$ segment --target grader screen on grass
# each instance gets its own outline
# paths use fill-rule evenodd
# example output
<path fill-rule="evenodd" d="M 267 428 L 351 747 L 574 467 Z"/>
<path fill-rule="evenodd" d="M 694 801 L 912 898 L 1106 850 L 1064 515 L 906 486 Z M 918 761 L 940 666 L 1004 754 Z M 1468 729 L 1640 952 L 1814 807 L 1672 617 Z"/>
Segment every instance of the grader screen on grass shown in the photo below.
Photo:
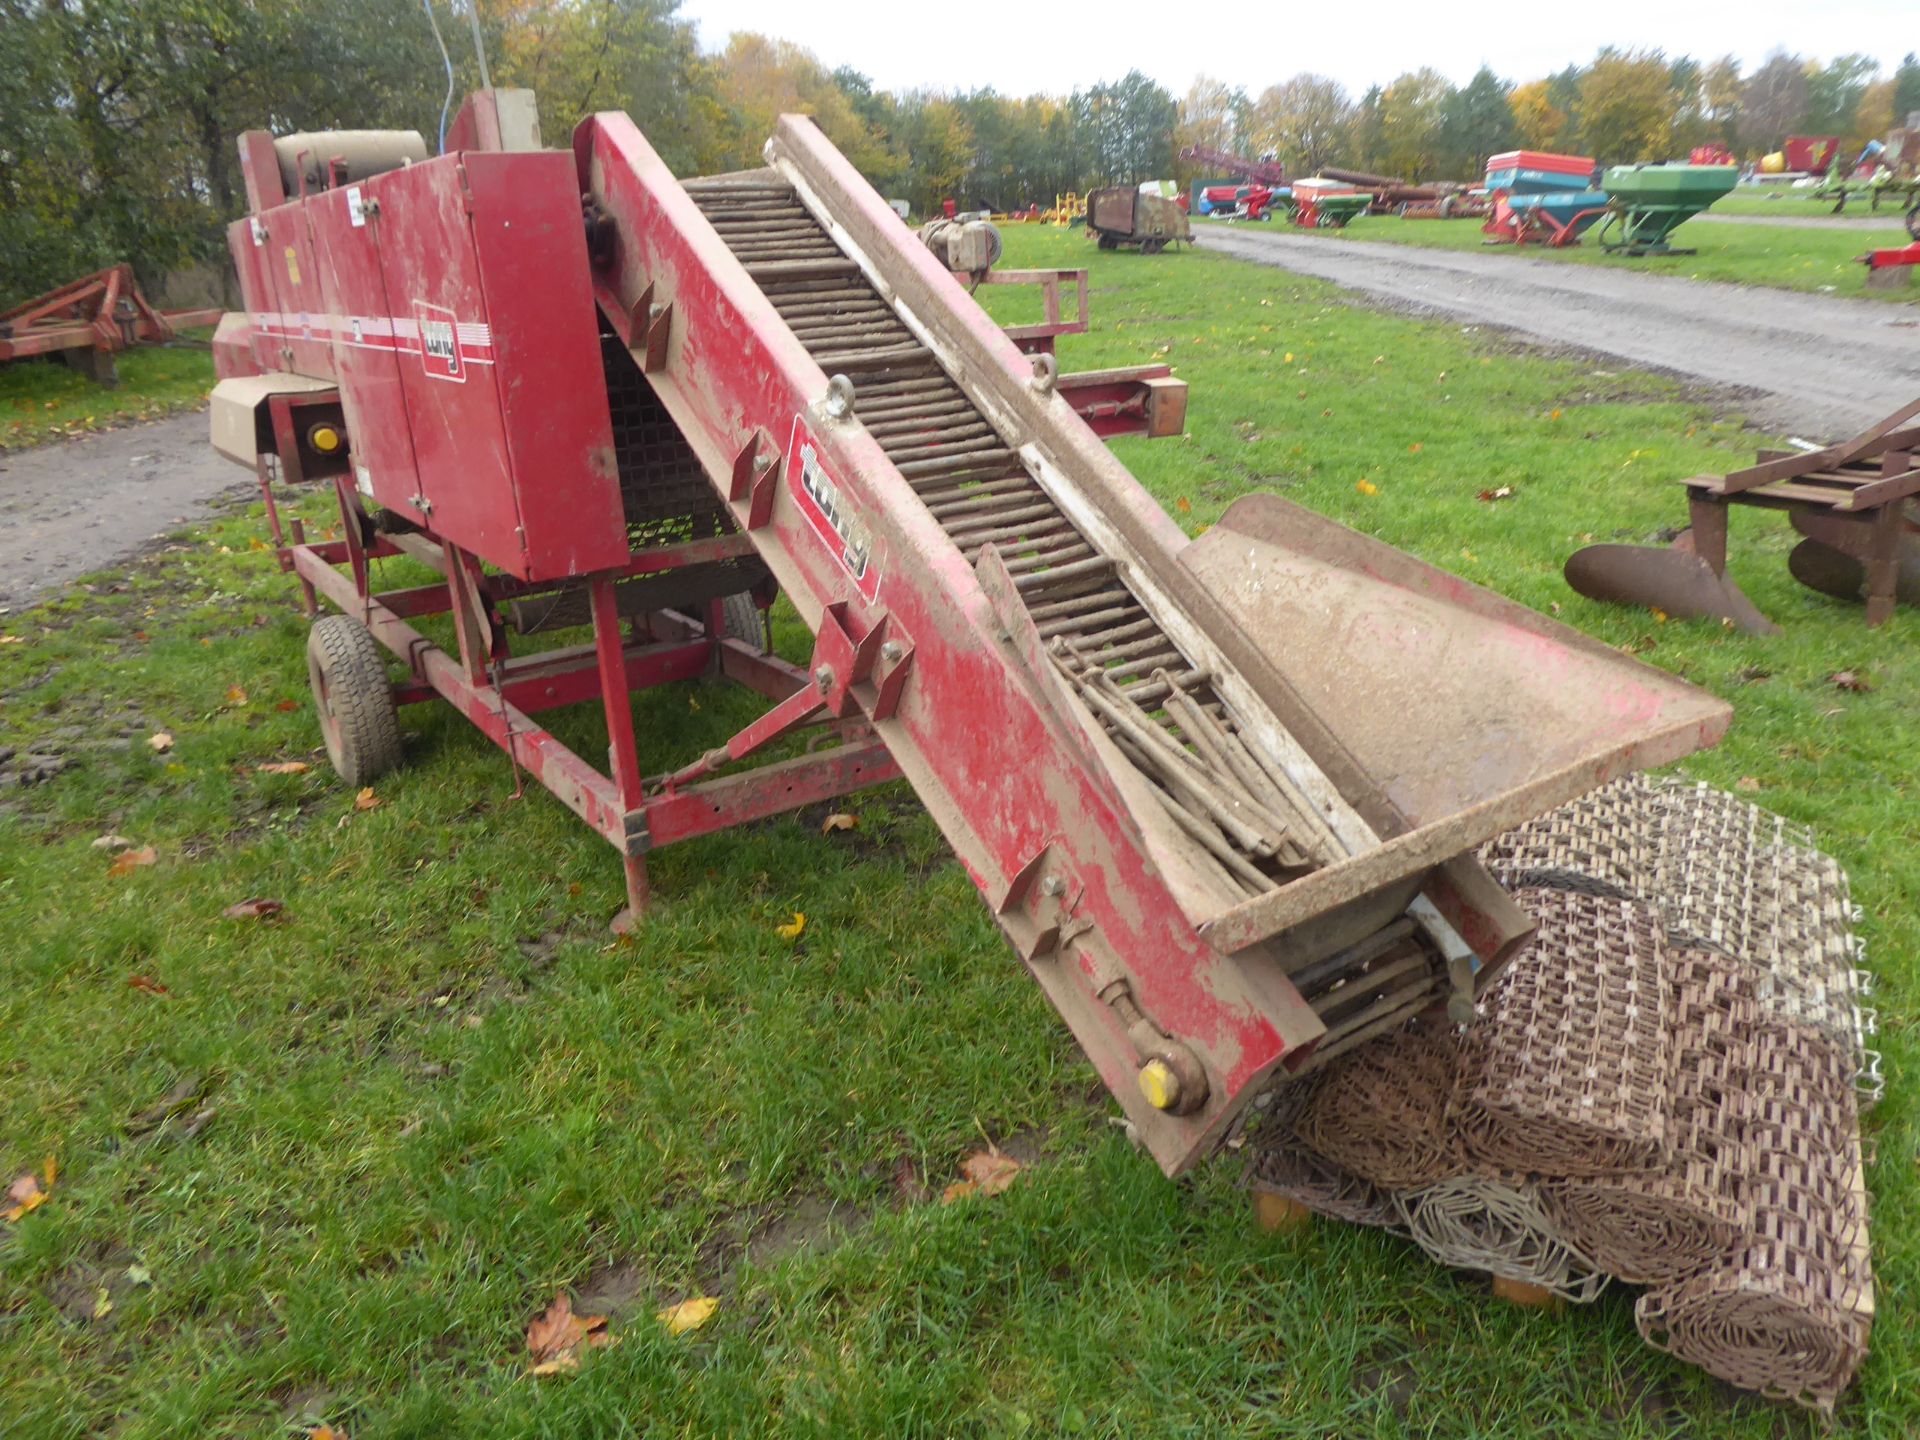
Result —
<path fill-rule="evenodd" d="M 619 923 L 644 923 L 650 850 L 903 776 L 911 785 L 1155 1159 L 1172 1175 L 1243 1138 L 1250 1111 L 1365 1056 L 1408 1049 L 1407 1026 L 1481 1029 L 1535 922 L 1476 857 L 1476 848 L 1621 776 L 1715 742 L 1730 718 L 1725 704 L 1583 635 L 1270 496 L 1245 498 L 1198 541 L 1187 537 L 1118 462 L 1088 420 L 1131 414 L 1151 434 L 1185 405 L 1178 382 L 1101 372 L 1095 405 L 1044 355 L 1025 355 L 806 118 L 782 118 L 756 171 L 678 180 L 624 114 L 589 117 L 566 150 L 541 149 L 522 93 L 475 94 L 436 158 L 411 133 L 241 137 L 251 211 L 229 234 L 248 309 L 221 327 L 214 443 L 259 473 L 284 566 L 341 612 L 316 621 L 308 650 L 323 733 L 340 773 L 358 785 L 400 757 L 396 706 L 444 697 L 622 853 L 631 904 Z M 771 708 L 722 746 L 645 776 L 635 754 L 631 691 L 718 672 L 765 695 Z M 345 538 L 314 544 L 276 518 L 273 481 L 331 482 Z M 604 774 L 539 724 L 542 710 L 598 701 L 611 765 Z M 785 594 L 814 641 L 805 667 L 771 654 L 761 612 Z M 376 592 L 369 561 L 400 554 L 438 571 L 436 583 Z M 454 646 L 433 644 L 411 621 L 450 615 Z M 576 642 L 514 652 L 515 633 L 566 639 Z"/>

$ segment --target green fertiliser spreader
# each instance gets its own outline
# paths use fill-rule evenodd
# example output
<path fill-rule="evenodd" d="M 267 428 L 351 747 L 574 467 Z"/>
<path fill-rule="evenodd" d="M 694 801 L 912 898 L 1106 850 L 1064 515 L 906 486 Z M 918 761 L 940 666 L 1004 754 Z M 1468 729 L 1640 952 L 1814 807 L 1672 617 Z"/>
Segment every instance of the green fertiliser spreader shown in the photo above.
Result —
<path fill-rule="evenodd" d="M 1595 237 L 1606 251 L 1631 256 L 1695 253 L 1672 248 L 1668 242 L 1674 230 L 1730 192 L 1738 180 L 1738 168 L 1728 165 L 1642 164 L 1610 167 L 1605 172 L 1601 187 L 1609 197 L 1609 211 L 1595 231 Z"/>

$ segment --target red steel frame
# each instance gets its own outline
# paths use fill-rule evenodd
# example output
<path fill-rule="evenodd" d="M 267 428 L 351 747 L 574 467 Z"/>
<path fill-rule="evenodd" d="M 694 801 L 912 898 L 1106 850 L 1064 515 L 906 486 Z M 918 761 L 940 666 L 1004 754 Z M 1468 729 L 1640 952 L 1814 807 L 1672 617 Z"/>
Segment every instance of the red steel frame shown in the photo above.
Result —
<path fill-rule="evenodd" d="M 146 299 L 130 265 L 123 263 L 97 271 L 37 296 L 0 314 L 0 362 L 60 351 L 112 352 L 142 341 L 156 343 L 171 339 L 179 328 L 217 324 L 224 312 L 218 308 L 161 312 Z"/>
<path fill-rule="evenodd" d="M 1584 229 L 1582 223 L 1605 215 L 1609 207 L 1603 204 L 1574 212 L 1563 225 L 1541 207 L 1514 207 L 1504 192 L 1493 197 L 1494 211 L 1482 230 L 1492 237 L 1486 244 L 1510 243 L 1519 246 L 1537 242 L 1551 248 L 1566 248 L 1579 245 Z"/>
<path fill-rule="evenodd" d="M 306 614 L 316 615 L 320 597 L 359 621 L 408 668 L 409 678 L 394 689 L 398 704 L 444 699 L 622 853 L 629 898 L 623 926 L 648 903 L 647 851 L 895 779 L 900 773 L 883 745 L 858 721 L 836 725 L 838 745 L 720 779 L 650 789 L 639 767 L 630 698 L 634 691 L 717 672 L 779 702 L 811 689 L 808 673 L 747 642 L 723 636 L 712 607 L 699 620 L 668 610 L 641 617 L 625 638 L 613 588 L 618 580 L 751 553 L 746 537 L 731 535 L 631 552 L 627 567 L 589 577 L 592 643 L 514 657 L 496 611 L 505 600 L 539 587 L 483 571 L 474 557 L 430 535 L 380 535 L 345 477 L 335 478 L 345 538 L 312 544 L 298 519 L 283 527 L 273 492 L 270 457 L 261 456 L 256 470 L 280 564 L 299 578 Z M 599 700 L 609 735 L 610 774 L 596 770 L 532 718 L 544 710 Z M 403 554 L 431 566 L 443 577 L 435 584 L 379 593 L 371 587 L 371 560 Z M 449 653 L 408 623 L 420 617 L 446 614 L 454 618 L 458 653 Z M 287 408 L 319 397 L 274 397 L 276 436 L 287 430 Z"/>

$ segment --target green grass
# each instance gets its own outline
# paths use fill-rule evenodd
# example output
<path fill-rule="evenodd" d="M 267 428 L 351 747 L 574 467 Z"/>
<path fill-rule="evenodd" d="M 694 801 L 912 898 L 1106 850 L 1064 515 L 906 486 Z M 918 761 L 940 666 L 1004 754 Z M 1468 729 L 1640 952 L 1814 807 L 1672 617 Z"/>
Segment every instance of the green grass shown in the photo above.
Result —
<path fill-rule="evenodd" d="M 1641 272 L 1866 298 L 1909 304 L 1920 302 L 1920 291 L 1868 291 L 1865 267 L 1856 260 L 1866 249 L 1906 243 L 1904 233 L 1893 219 L 1885 232 L 1849 231 L 1781 226 L 1685 224 L 1675 233 L 1674 244 L 1697 250 L 1696 254 L 1629 258 L 1609 255 L 1592 241 L 1571 247 L 1489 245 L 1478 220 L 1405 220 L 1395 216 L 1363 216 L 1340 230 L 1307 230 L 1289 226 L 1284 233 L 1313 236 L 1329 243 L 1383 242 L 1621 268 Z M 1204 234 L 1202 227 L 1218 222 L 1198 221 L 1195 229 Z"/>
<path fill-rule="evenodd" d="M 1112 1108 L 912 797 L 898 786 L 853 799 L 860 829 L 822 837 L 819 809 L 657 853 L 654 911 L 628 941 L 603 930 L 622 893 L 612 852 L 541 791 L 514 800 L 507 761 L 442 705 L 406 713 L 409 760 L 364 812 L 329 774 L 262 775 L 259 763 L 316 756 L 292 586 L 259 549 L 258 513 L 228 516 L 91 590 L 7 620 L 0 656 L 0 743 L 62 751 L 74 766 L 1 809 L 0 1179 L 59 1156 L 53 1198 L 0 1236 L 0 1431 L 24 1437 L 270 1436 L 322 1417 L 355 1438 L 547 1435 L 1818 1436 L 1818 1422 L 1729 1392 L 1639 1342 L 1625 1294 L 1561 1315 L 1511 1310 L 1395 1239 L 1329 1224 L 1281 1238 L 1256 1232 L 1228 1162 L 1173 1185 L 1105 1122 Z M 1008 264 L 1089 267 L 1096 329 L 1061 346 L 1069 369 L 1163 356 L 1193 383 L 1188 437 L 1117 447 L 1145 484 L 1193 530 L 1245 491 L 1271 488 L 1528 602 L 1735 699 L 1729 739 L 1687 767 L 1811 824 L 1851 869 L 1876 969 L 1891 1092 L 1871 1119 L 1881 1317 L 1873 1356 L 1834 1430 L 1894 1437 L 1919 1427 L 1912 1031 L 1920 851 L 1912 616 L 1881 630 L 1789 581 L 1779 520 L 1736 513 L 1735 575 L 1788 632 L 1767 641 L 1577 600 L 1557 567 L 1584 538 L 1646 537 L 1683 513 L 1675 477 L 1739 460 L 1761 436 L 1669 382 L 1495 350 L 1446 327 L 1349 308 L 1332 288 L 1208 253 L 1101 255 L 1075 233 L 1011 227 Z M 637 700 L 643 759 L 654 770 L 699 754 L 754 713 L 744 695 L 700 682 Z M 522 1336 L 560 1286 L 611 1312 L 617 1341 L 568 1378 L 529 1379 Z M 945 1206 L 930 1201 L 984 1135 L 1035 1159 L 1005 1196 Z M 705 1330 L 671 1339 L 651 1312 L 702 1291 L 722 1300 Z M 111 831 L 157 847 L 159 864 L 115 878 L 91 840 Z M 180 1086 L 205 1126 L 130 1122 Z M 228 921 L 220 911 L 249 895 L 284 900 L 284 924 Z M 555 719 L 583 755 L 605 743 L 589 714 Z M 1875 688 L 1844 694 L 1825 679 L 1845 667 Z M 796 910 L 808 917 L 797 942 L 774 932 Z M 780 643 L 806 653 L 790 617 Z"/>
<path fill-rule="evenodd" d="M 1833 216 L 1834 199 L 1816 200 L 1811 198 L 1811 192 L 1789 190 L 1756 192 L 1747 187 L 1741 187 L 1715 204 L 1713 212 L 1742 215 Z M 1875 220 L 1896 227 L 1900 225 L 1906 205 L 1897 202 L 1893 192 L 1887 192 L 1878 211 L 1870 209 L 1870 198 L 1862 192 L 1850 196 L 1842 214 L 1845 218 Z"/>
<path fill-rule="evenodd" d="M 37 359 L 0 365 L 0 450 L 17 449 L 203 406 L 214 379 L 212 354 L 204 345 L 191 341 L 165 346 L 134 346 L 116 355 L 120 384 L 109 391 L 57 360 Z"/>

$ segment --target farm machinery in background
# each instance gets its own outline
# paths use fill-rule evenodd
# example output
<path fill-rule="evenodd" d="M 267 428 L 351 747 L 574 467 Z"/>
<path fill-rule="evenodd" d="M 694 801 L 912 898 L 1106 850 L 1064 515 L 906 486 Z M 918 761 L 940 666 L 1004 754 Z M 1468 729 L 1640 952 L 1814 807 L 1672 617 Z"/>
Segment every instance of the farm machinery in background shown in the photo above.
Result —
<path fill-rule="evenodd" d="M 1086 198 L 1086 228 L 1103 251 L 1135 246 L 1145 255 L 1156 254 L 1182 241 L 1191 241 L 1191 229 L 1186 212 L 1156 182 L 1108 187 L 1091 191 Z"/>
<path fill-rule="evenodd" d="M 135 344 L 162 344 L 172 341 L 180 330 L 217 324 L 224 312 L 220 308 L 160 311 L 148 301 L 130 265 L 123 263 L 93 273 L 46 292 L 0 314 L 0 363 L 46 355 L 56 356 L 107 389 L 118 384 L 115 354 Z"/>
<path fill-rule="evenodd" d="M 407 162 L 418 137 L 242 136 L 249 214 L 228 232 L 248 309 L 221 322 L 211 430 L 221 452 L 256 469 L 278 553 L 315 618 L 307 653 L 323 738 L 343 779 L 361 786 L 401 759 L 399 707 L 443 698 L 616 848 L 626 872 L 626 924 L 643 923 L 652 851 L 904 776 L 923 800 L 1021 959 L 1061 1013 L 1160 1165 L 1177 1174 L 1219 1147 L 1255 1094 L 1431 1010 L 1465 1015 L 1531 926 L 1473 857 L 1474 846 L 1629 769 L 1665 763 L 1719 737 L 1725 704 L 1585 636 L 1269 495 L 1245 496 L 1197 541 L 1183 534 L 1061 394 L 1054 357 L 1023 353 L 807 118 L 782 118 L 759 171 L 678 180 L 624 114 L 589 117 L 566 150 L 547 150 L 494 91 L 470 98 L 442 156 Z M 643 774 L 631 692 L 711 674 L 759 691 L 771 708 L 729 739 Z M 278 516 L 275 480 L 330 486 L 342 518 L 341 538 L 316 542 Z M 580 703 L 599 707 L 611 766 L 603 772 L 540 723 L 541 712 Z M 763 617 L 777 593 L 790 601 L 812 651 L 798 666 L 768 650 Z M 379 590 L 373 562 L 386 555 L 420 561 L 430 582 Z M 415 627 L 434 614 L 451 620 L 445 646 Z"/>
<path fill-rule="evenodd" d="M 1644 164 L 1608 167 L 1602 174 L 1591 157 L 1519 150 L 1490 157 L 1485 183 L 1494 211 L 1483 227 L 1493 244 L 1541 244 L 1555 249 L 1578 245 L 1587 233 L 1608 252 L 1630 256 L 1693 253 L 1671 247 L 1673 231 L 1730 192 L 1739 179 L 1737 170 L 1725 164 Z"/>

